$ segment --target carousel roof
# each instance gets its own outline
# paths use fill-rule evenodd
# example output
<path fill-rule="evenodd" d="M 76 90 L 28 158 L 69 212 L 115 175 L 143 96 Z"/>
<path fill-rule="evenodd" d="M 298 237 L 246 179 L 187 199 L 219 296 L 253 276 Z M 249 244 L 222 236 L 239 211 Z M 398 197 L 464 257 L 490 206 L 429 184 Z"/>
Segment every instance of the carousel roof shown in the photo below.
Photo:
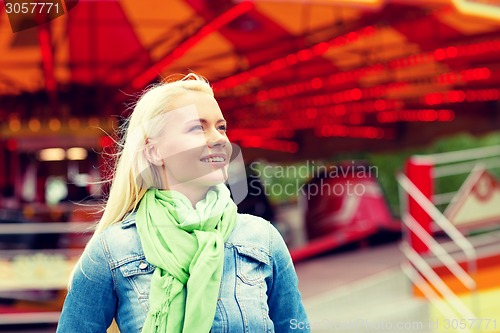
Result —
<path fill-rule="evenodd" d="M 117 1 L 74 0 L 65 2 L 67 13 L 42 24 L 14 31 L 14 19 L 4 6 L 0 12 L 0 119 L 5 125 L 13 118 L 36 118 L 107 117 L 123 113 L 133 96 L 149 85 L 177 73 L 197 72 L 210 80 L 231 127 L 230 137 L 243 146 L 294 153 L 306 149 L 335 149 L 334 138 L 362 142 L 365 148 L 375 144 L 393 146 L 419 136 L 433 137 L 447 131 L 468 129 L 473 125 L 480 132 L 498 129 L 500 88 L 500 8 L 490 1 L 444 0 L 415 1 L 379 0 L 258 1 L 246 2 L 223 0 Z M 6 125 L 2 130 L 4 138 L 14 135 Z"/>

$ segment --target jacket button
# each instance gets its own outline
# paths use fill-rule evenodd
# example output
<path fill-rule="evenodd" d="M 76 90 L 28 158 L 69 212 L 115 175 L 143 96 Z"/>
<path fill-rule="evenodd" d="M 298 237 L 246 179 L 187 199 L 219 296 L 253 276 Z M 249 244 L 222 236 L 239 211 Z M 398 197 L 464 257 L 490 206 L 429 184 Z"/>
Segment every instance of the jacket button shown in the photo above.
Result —
<path fill-rule="evenodd" d="M 139 267 L 139 269 L 143 270 L 147 268 L 148 266 L 149 265 L 145 262 L 143 261 L 141 261 Z"/>

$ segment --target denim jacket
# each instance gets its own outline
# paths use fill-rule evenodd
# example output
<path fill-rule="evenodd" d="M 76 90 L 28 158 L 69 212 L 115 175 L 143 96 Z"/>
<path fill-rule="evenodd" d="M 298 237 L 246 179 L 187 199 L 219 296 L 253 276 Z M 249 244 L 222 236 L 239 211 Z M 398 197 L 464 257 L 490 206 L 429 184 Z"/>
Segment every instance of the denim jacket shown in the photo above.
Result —
<path fill-rule="evenodd" d="M 225 244 L 223 273 L 216 312 L 211 332 L 251 333 L 272 332 L 290 332 L 299 331 L 295 322 L 308 323 L 297 284 L 298 280 L 287 248 L 279 232 L 268 222 L 255 216 L 238 214 L 238 224 Z M 146 261 L 136 228 L 134 214 L 122 222 L 108 228 L 90 241 L 81 257 L 65 301 L 56 333 L 104 333 L 114 318 L 119 326 L 121 333 L 140 333 L 149 307 L 148 299 L 151 277 L 155 267 Z"/>

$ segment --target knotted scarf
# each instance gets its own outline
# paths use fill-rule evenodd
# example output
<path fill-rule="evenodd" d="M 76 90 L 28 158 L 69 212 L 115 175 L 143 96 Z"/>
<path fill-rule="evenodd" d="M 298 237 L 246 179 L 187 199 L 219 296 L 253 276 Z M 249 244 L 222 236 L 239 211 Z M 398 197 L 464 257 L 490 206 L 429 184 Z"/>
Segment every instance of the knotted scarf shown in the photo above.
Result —
<path fill-rule="evenodd" d="M 223 268 L 224 256 L 224 243 L 230 235 L 236 224 L 237 207 L 230 197 L 230 192 L 223 183 L 210 189 L 204 199 L 198 202 L 194 209 L 189 199 L 179 192 L 167 190 L 149 189 L 141 200 L 136 216 L 137 228 L 147 261 L 156 266 L 151 281 L 149 299 L 150 308 L 142 332 L 146 333 L 209 332 L 213 324 Z"/>

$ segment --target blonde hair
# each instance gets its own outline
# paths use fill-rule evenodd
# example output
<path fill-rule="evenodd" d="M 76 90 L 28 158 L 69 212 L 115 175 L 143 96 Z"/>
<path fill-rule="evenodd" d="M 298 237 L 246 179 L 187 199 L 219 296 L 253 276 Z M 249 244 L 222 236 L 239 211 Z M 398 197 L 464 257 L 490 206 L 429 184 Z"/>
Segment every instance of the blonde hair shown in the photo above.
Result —
<path fill-rule="evenodd" d="M 206 79 L 194 73 L 190 73 L 177 81 L 165 82 L 150 88 L 141 96 L 134 108 L 132 113 L 124 125 L 125 134 L 122 138 L 115 169 L 114 176 L 111 182 L 111 186 L 103 214 L 94 232 L 98 234 L 114 223 L 120 222 L 127 214 L 135 209 L 148 188 L 156 187 L 159 182 L 160 176 L 150 163 L 144 154 L 147 144 L 147 139 L 157 137 L 163 129 L 165 117 L 158 117 L 180 106 L 176 105 L 176 97 L 189 92 L 202 92 L 213 96 L 213 90 Z"/>

